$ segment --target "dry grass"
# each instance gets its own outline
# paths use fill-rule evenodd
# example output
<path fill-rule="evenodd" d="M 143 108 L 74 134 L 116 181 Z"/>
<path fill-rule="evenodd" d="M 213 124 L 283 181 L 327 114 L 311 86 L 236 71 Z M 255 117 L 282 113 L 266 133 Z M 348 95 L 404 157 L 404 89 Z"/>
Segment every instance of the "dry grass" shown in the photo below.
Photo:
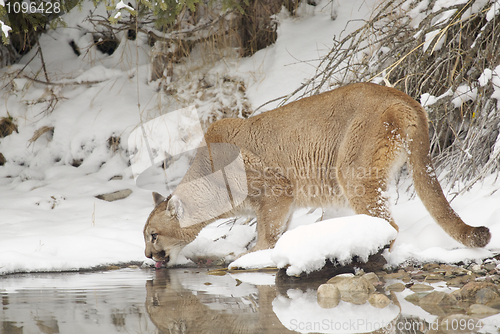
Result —
<path fill-rule="evenodd" d="M 35 131 L 32 137 L 28 142 L 28 144 L 29 146 L 37 141 L 42 135 L 46 133 L 50 133 L 50 136 L 51 138 L 54 130 L 54 127 L 44 126 Z"/>
<path fill-rule="evenodd" d="M 18 132 L 18 129 L 12 117 L 1 117 L 0 120 L 0 138 L 2 138 L 8 136 L 14 132 Z"/>

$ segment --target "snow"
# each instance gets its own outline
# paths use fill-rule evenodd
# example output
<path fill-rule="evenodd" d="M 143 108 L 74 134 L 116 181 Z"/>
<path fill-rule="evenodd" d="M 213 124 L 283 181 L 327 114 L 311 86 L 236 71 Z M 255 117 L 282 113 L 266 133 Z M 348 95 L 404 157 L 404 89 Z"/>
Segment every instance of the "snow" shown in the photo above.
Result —
<path fill-rule="evenodd" d="M 491 80 L 494 91 L 491 96 L 492 99 L 496 99 L 497 101 L 497 107 L 499 107 L 500 109 L 500 65 L 493 69 L 493 70 L 486 68 L 478 79 L 478 82 L 481 87 L 486 86 L 490 81 Z"/>
<path fill-rule="evenodd" d="M 390 265 L 397 265 L 409 260 L 420 262 L 433 262 L 456 263 L 462 261 L 472 261 L 493 256 L 500 246 L 500 209 L 496 207 L 488 208 L 488 204 L 483 204 L 484 199 L 489 197 L 484 197 L 476 201 L 482 202 L 468 206 L 471 212 L 467 213 L 459 212 L 466 222 L 472 222 L 478 205 L 483 209 L 484 217 L 490 218 L 481 220 L 483 224 L 490 227 L 492 234 L 492 239 L 488 247 L 481 249 L 467 249 L 449 237 L 432 219 L 422 206 L 420 201 L 404 201 L 392 209 L 400 229 L 399 234 L 384 220 L 363 215 L 357 215 L 326 220 L 310 225 L 303 225 L 288 231 L 282 236 L 273 250 L 265 250 L 244 255 L 230 264 L 229 268 L 243 268 L 250 269 L 270 267 L 287 268 L 287 274 L 291 276 L 314 271 L 323 267 L 327 259 L 334 259 L 341 263 L 347 262 L 354 256 L 358 256 L 363 260 L 367 260 L 368 256 L 374 254 L 397 236 L 392 252 L 385 251 L 384 255 Z M 492 196 L 490 204 L 500 200 L 500 196 Z"/>
<path fill-rule="evenodd" d="M 422 20 L 426 17 L 425 8 L 426 10 L 430 2 L 427 0 L 426 0 L 419 2 L 415 7 L 407 13 L 412 20 L 411 24 L 413 28 L 417 28 Z M 413 3 L 412 2 L 412 1 L 408 1 L 404 4 L 407 5 L 403 7 L 403 10 L 407 10 L 409 5 Z"/>
<path fill-rule="evenodd" d="M 6 37 L 8 37 L 9 31 L 13 29 L 12 28 L 8 26 L 2 21 L 0 19 L 0 27 L 2 31 L 2 32 L 5 36 Z M 0 6 L 5 7 L 5 3 L 4 0 L 0 0 Z M 0 36 L 0 37 L 4 37 L 3 36 Z"/>
<path fill-rule="evenodd" d="M 500 11 L 500 0 L 495 0 L 497 1 L 494 1 L 490 9 L 487 13 L 486 15 L 486 19 L 487 21 L 491 21 Z"/>
<path fill-rule="evenodd" d="M 461 4 L 467 3 L 468 0 L 438 0 L 434 5 L 432 11 L 435 12 L 436 12 L 444 8 L 445 8 L 456 5 Z"/>
<path fill-rule="evenodd" d="M 6 24 L 3 23 L 5 22 L 0 21 L 0 24 L 2 32 L 7 38 L 9 34 L 10 29 L 11 31 L 12 29 L 11 27 L 6 25 Z"/>
<path fill-rule="evenodd" d="M 250 269 L 270 267 L 287 268 L 287 274 L 291 276 L 310 272 L 321 269 L 325 264 L 327 260 L 334 260 L 342 264 L 349 263 L 353 256 L 357 256 L 363 261 L 367 261 L 368 257 L 376 253 L 398 236 L 396 230 L 385 220 L 364 215 L 356 215 L 345 217 L 325 220 L 311 225 L 303 225 L 288 231 L 280 238 L 273 250 L 262 250 L 244 255 L 229 265 L 229 269 L 241 268 Z"/>
<path fill-rule="evenodd" d="M 427 51 L 427 50 L 437 36 L 439 36 L 439 39 L 434 46 L 431 51 L 432 52 L 440 50 L 446 41 L 446 34 L 442 34 L 441 30 L 436 30 L 425 34 L 425 41 L 423 47 L 424 52 Z"/>
<path fill-rule="evenodd" d="M 445 97 L 449 96 L 453 94 L 453 93 L 450 89 L 441 95 L 437 97 L 434 96 L 429 94 L 430 93 L 425 93 L 421 95 L 420 100 L 421 104 L 423 107 L 427 107 L 432 105 L 436 103 L 441 99 Z M 430 112 L 430 110 L 427 111 Z"/>
<path fill-rule="evenodd" d="M 362 26 L 363 22 L 355 18 L 368 18 L 377 1 L 364 1 L 356 0 L 341 5 L 337 10 L 337 20 L 331 20 L 329 6 L 321 4 L 315 7 L 301 5 L 298 10 L 300 18 L 290 18 L 286 10 L 282 10 L 277 16 L 280 23 L 278 27 L 278 38 L 276 43 L 258 52 L 249 58 L 241 59 L 239 65 L 236 69 L 236 74 L 247 73 L 247 94 L 254 109 L 269 101 L 278 97 L 287 95 L 294 91 L 301 83 L 306 81 L 314 74 L 322 56 L 326 55 L 333 46 L 333 37 L 345 36 Z M 264 110 L 271 110 L 277 106 L 277 102 L 266 105 Z"/>
<path fill-rule="evenodd" d="M 307 273 L 323 268 L 326 259 L 334 259 L 342 264 L 349 263 L 354 256 L 358 256 L 361 261 L 367 261 L 369 256 L 374 254 L 397 237 L 397 231 L 385 220 L 364 215 L 356 215 L 345 217 L 322 221 L 312 225 L 298 227 L 285 233 L 276 244 L 272 257 L 280 269 L 288 265 L 287 275 L 297 275 L 303 272 Z"/>
<path fill-rule="evenodd" d="M 134 8 L 131 7 L 123 2 L 123 0 L 122 0 L 116 5 L 116 9 L 119 10 L 123 8 L 125 8 L 130 11 L 134 11 Z"/>
<path fill-rule="evenodd" d="M 322 268 L 328 259 L 333 259 L 342 264 L 349 263 L 354 256 L 358 256 L 361 261 L 367 261 L 369 256 L 375 254 L 397 236 L 396 230 L 385 220 L 364 215 L 356 215 L 352 216 L 322 221 L 312 225 L 298 227 L 291 231 L 286 232 L 278 241 L 273 251 L 272 258 L 279 268 L 287 267 L 287 275 L 298 275 L 303 272 L 309 273 Z"/>
<path fill-rule="evenodd" d="M 478 81 L 481 87 L 482 87 L 486 86 L 491 79 L 492 77 L 492 71 L 489 69 L 485 69 L 481 75 L 478 79 Z"/>
<path fill-rule="evenodd" d="M 423 95 L 422 93 L 420 100 L 423 107 L 429 106 L 435 104 L 438 100 L 439 99 L 434 96 L 433 96 L 428 93 L 424 93 Z"/>
<path fill-rule="evenodd" d="M 148 158 L 131 167 L 127 164 L 132 153 L 128 138 L 142 125 L 180 107 L 178 101 L 159 90 L 157 82 L 149 82 L 150 62 L 147 36 L 140 33 L 135 41 L 128 40 L 125 32 L 118 34 L 120 45 L 113 55 L 103 54 L 93 46 L 92 24 L 82 19 L 93 7 L 92 2 L 83 2 L 81 11 L 74 10 L 62 17 L 69 27 L 60 27 L 41 35 L 40 41 L 50 81 L 58 85 L 38 84 L 16 72 L 26 66 L 24 75 L 45 82 L 36 48 L 24 56 L 18 64 L 0 69 L 1 91 L 0 115 L 14 117 L 19 130 L 0 140 L 0 151 L 8 161 L 0 170 L 0 273 L 75 270 L 103 265 L 137 261 L 152 264 L 144 255 L 143 226 L 153 207 L 150 187 L 168 196 L 166 188 L 147 179 L 141 184 L 136 176 L 147 167 Z M 280 23 L 277 43 L 248 58 L 219 61 L 206 76 L 221 78 L 227 74 L 245 82 L 247 96 L 253 109 L 276 97 L 288 94 L 313 75 L 319 58 L 330 50 L 333 36 L 344 36 L 359 26 L 363 21 L 346 22 L 351 19 L 367 18 L 376 1 L 356 0 L 339 4 L 337 20 L 331 21 L 329 7 L 301 5 L 298 17 L 290 17 L 283 11 L 276 17 Z M 392 187 L 391 198 L 399 200 L 391 208 L 400 230 L 392 252 L 384 254 L 392 266 L 409 260 L 451 262 L 481 259 L 495 255 L 500 249 L 500 195 L 494 174 L 455 199 L 452 205 L 465 221 L 475 226 L 487 225 L 494 236 L 486 249 L 467 249 L 453 240 L 435 224 L 419 200 Z M 327 258 L 334 256 L 342 261 L 354 254 L 365 256 L 393 237 L 391 227 L 372 218 L 353 216 L 313 224 L 321 215 L 321 210 L 303 210 L 293 216 L 290 228 L 273 251 L 264 251 L 238 259 L 233 266 L 245 260 L 244 267 L 257 268 L 274 264 L 289 265 L 290 273 L 314 270 Z M 220 220 L 206 227 L 194 242 L 185 248 L 179 263 L 187 263 L 186 257 L 222 258 L 230 262 L 255 242 L 255 224 L 239 218 L 234 225 Z M 130 197 L 114 202 L 101 201 L 94 196 L 124 189 L 132 190 Z M 500 65 L 486 78 L 494 83 L 496 98 L 500 100 Z M 463 86 L 463 96 L 455 96 L 457 105 L 474 96 L 474 88 Z M 34 133 L 44 127 L 54 127 L 35 140 Z M 69 41 L 74 41 L 81 51 L 80 57 L 70 48 Z M 183 174 L 180 166 L 172 178 L 178 181 Z M 95 13 L 106 16 L 102 3 Z M 195 82 L 199 73 L 194 70 L 190 74 Z M 428 104 L 438 99 L 428 96 Z M 111 146 L 112 138 L 121 139 Z M 341 236 L 353 234 L 359 239 Z M 160 150 L 155 158 L 163 159 Z M 451 193 L 457 189 L 444 189 Z"/>
<path fill-rule="evenodd" d="M 497 100 L 497 107 L 500 107 L 500 65 L 493 70 L 493 74 L 491 79 L 493 84 L 494 91 L 491 97 Z"/>
<path fill-rule="evenodd" d="M 451 101 L 455 108 L 460 108 L 462 104 L 467 102 L 468 101 L 472 101 L 476 98 L 477 94 L 477 88 L 464 84 L 457 87 L 456 91 L 452 100 L 453 101 Z"/>
<path fill-rule="evenodd" d="M 161 191 L 165 190 L 162 185 L 165 181 L 169 182 L 169 186 L 176 186 L 180 181 L 185 172 L 189 166 L 189 157 L 193 155 L 196 149 L 201 146 L 205 146 L 203 133 L 196 108 L 192 107 L 188 107 L 174 111 L 158 117 L 146 122 L 136 129 L 132 131 L 128 138 L 128 149 L 130 153 L 130 163 L 134 178 L 136 182 L 141 188 L 146 189 Z M 166 159 L 180 155 L 169 168 L 166 176 L 162 168 L 150 169 L 146 174 L 145 172 L 152 165 L 157 166 Z"/>
<path fill-rule="evenodd" d="M 3 185 L 0 208 L 3 218 L 0 239 L 0 272 L 76 270 L 105 264 L 144 260 L 142 238 L 138 224 L 150 211 L 145 200 L 137 190 L 119 205 L 98 200 L 93 197 L 98 189 L 105 191 L 112 191 L 127 187 L 135 188 L 132 180 L 128 179 L 121 181 L 109 181 L 101 174 L 88 176 L 77 173 L 74 167 L 60 166 L 47 170 L 48 177 L 43 181 L 14 182 L 8 185 Z M 128 205 L 137 210 L 122 210 Z"/>
<path fill-rule="evenodd" d="M 250 269 L 271 268 L 276 267 L 276 263 L 273 259 L 273 254 L 275 253 L 275 249 L 268 249 L 264 250 L 260 250 L 246 254 L 234 261 L 229 265 L 229 269 L 238 269 L 242 268 L 246 269 Z M 288 232 L 284 233 L 287 234 Z"/>

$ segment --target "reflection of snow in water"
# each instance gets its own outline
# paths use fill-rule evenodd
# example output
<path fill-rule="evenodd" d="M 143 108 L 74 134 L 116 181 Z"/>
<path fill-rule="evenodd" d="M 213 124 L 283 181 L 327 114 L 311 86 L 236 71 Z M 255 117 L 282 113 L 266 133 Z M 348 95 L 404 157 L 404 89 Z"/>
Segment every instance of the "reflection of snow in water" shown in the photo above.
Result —
<path fill-rule="evenodd" d="M 315 332 L 326 333 L 364 333 L 371 332 L 384 327 L 390 328 L 392 321 L 400 314 L 400 309 L 396 305 L 391 304 L 382 309 L 376 308 L 367 303 L 361 305 L 357 305 L 341 301 L 337 307 L 329 309 L 321 308 L 318 304 L 316 298 L 316 291 L 309 291 L 305 293 L 299 290 L 289 290 L 288 294 L 290 298 L 279 296 L 273 301 L 273 310 L 283 325 L 288 329 L 303 333 Z"/>
<path fill-rule="evenodd" d="M 238 285 L 234 278 L 229 275 L 220 276 L 214 275 L 209 275 L 202 273 L 206 270 L 196 270 L 194 275 L 192 271 L 176 270 L 169 269 L 170 282 L 179 282 L 183 289 L 192 291 L 195 295 L 206 294 L 230 297 L 241 297 L 256 293 L 258 292 L 257 287 L 252 283 L 247 283 L 243 282 Z"/>
<path fill-rule="evenodd" d="M 114 271 L 87 273 L 15 275 L 2 277 L 0 281 L 0 295 L 3 301 L 3 306 L 0 312 L 0 328 L 4 327 L 2 333 L 90 333 L 94 334 L 103 333 L 144 333 L 154 326 L 148 318 L 144 305 L 146 298 L 145 282 L 153 278 L 154 274 L 151 270 L 127 269 Z"/>

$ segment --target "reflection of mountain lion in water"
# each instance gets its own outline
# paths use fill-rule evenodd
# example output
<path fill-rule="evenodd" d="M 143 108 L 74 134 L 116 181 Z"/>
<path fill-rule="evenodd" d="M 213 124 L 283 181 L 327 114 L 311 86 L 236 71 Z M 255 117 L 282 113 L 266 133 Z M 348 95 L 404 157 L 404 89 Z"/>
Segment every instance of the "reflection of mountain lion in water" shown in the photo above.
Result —
<path fill-rule="evenodd" d="M 417 193 L 434 219 L 451 237 L 469 247 L 483 247 L 489 242 L 491 235 L 487 227 L 472 227 L 464 223 L 451 207 L 445 197 L 435 175 L 429 154 L 428 121 L 424 109 L 409 96 L 395 89 L 367 83 L 351 85 L 325 93 L 309 97 L 248 119 L 223 119 L 212 124 L 205 136 L 209 152 L 214 144 L 226 143 L 236 145 L 241 151 L 247 177 L 248 197 L 234 209 L 211 219 L 191 219 L 226 204 L 212 188 L 189 181 L 199 178 L 204 165 L 212 166 L 217 163 L 206 150 L 197 153 L 193 164 L 180 184 L 168 200 L 154 193 L 156 207 L 148 219 L 144 231 L 146 246 L 145 255 L 159 264 L 173 262 L 182 248 L 193 240 L 202 228 L 216 219 L 254 212 L 257 218 L 258 241 L 251 251 L 272 248 L 285 229 L 292 212 L 296 207 L 323 207 L 347 203 L 358 214 L 366 214 L 385 219 L 398 229 L 389 211 L 386 191 L 391 173 L 406 161 L 411 171 Z M 229 184 L 237 184 L 240 179 L 228 179 Z"/>
<path fill-rule="evenodd" d="M 281 320 L 275 313 L 276 302 L 288 304 L 284 299 L 289 299 L 288 294 L 292 292 L 299 296 L 315 290 L 317 286 L 313 281 L 303 285 L 289 285 L 281 286 L 282 295 L 278 294 L 279 281 L 276 286 L 262 285 L 251 287 L 258 290 L 258 294 L 254 293 L 237 297 L 229 297 L 185 289 L 181 284 L 182 276 L 178 276 L 179 271 L 173 270 L 156 271 L 156 278 L 146 282 L 147 296 L 145 306 L 147 312 L 151 320 L 161 334 L 215 334 L 242 334 L 267 333 L 272 334 L 297 333 L 297 331 L 289 330 L 290 327 L 304 328 L 309 325 L 317 329 L 318 324 L 324 329 L 335 323 L 345 323 L 343 318 L 337 318 L 338 312 L 333 311 L 330 316 L 320 323 L 311 321 L 307 317 L 307 309 L 304 317 L 298 316 L 293 309 L 291 314 L 280 313 L 285 316 Z M 367 303 L 359 308 L 360 314 L 370 308 L 371 304 Z M 376 334 L 381 334 L 389 332 L 384 328 L 369 333 Z M 399 308 L 401 308 L 396 296 L 391 292 L 391 297 Z M 387 324 L 387 328 L 395 328 L 397 317 L 393 322 Z M 308 297 L 306 304 L 316 302 Z M 356 309 L 356 305 L 349 305 L 348 309 Z M 218 304 L 214 310 L 210 305 Z M 300 303 L 295 305 L 295 308 L 300 307 Z M 294 318 L 294 322 L 287 322 Z"/>
<path fill-rule="evenodd" d="M 272 310 L 272 302 L 277 294 L 276 289 L 271 286 L 258 286 L 259 293 L 256 301 L 244 301 L 242 297 L 235 297 L 231 300 L 237 303 L 239 307 L 215 310 L 203 303 L 204 298 L 209 303 L 216 302 L 220 304 L 221 296 L 204 294 L 200 291 L 196 295 L 191 291 L 183 288 L 175 272 L 157 271 L 157 278 L 146 283 L 147 295 L 146 308 L 151 320 L 161 333 L 178 334 L 190 333 L 194 334 L 213 333 L 229 334 L 238 333 L 280 333 L 289 332 L 280 322 Z M 168 276 L 160 278 L 164 274 Z"/>

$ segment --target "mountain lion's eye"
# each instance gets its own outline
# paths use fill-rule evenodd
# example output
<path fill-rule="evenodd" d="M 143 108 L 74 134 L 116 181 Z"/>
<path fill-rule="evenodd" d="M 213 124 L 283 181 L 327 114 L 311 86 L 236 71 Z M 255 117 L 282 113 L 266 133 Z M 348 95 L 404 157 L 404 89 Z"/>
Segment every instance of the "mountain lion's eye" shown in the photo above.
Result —
<path fill-rule="evenodd" d="M 151 234 L 152 240 L 152 242 L 155 242 L 157 240 L 158 234 L 157 233 L 153 233 Z"/>

